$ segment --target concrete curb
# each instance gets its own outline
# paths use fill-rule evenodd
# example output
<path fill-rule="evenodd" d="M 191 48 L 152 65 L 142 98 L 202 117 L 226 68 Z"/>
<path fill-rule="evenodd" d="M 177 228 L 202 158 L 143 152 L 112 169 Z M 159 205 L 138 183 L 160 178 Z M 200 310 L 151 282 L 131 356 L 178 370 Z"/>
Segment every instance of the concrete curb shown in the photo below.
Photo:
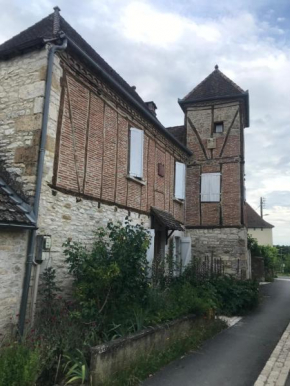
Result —
<path fill-rule="evenodd" d="M 265 366 L 254 385 L 255 386 L 285 386 L 290 370 L 290 323 L 286 329 L 277 345 L 271 355 Z"/>

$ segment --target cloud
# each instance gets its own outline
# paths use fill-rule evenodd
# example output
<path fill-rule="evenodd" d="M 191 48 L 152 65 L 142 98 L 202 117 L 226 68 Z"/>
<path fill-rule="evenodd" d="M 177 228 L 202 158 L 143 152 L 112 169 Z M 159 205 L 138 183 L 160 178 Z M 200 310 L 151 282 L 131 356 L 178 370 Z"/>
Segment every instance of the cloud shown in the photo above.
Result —
<path fill-rule="evenodd" d="M 289 80 L 290 68 L 289 20 L 290 8 L 288 0 L 224 0 L 220 2 L 193 0 L 139 0 L 89 0 L 81 4 L 76 0 L 60 0 L 59 5 L 65 18 L 125 79 L 129 84 L 137 86 L 137 90 L 144 100 L 154 100 L 158 107 L 158 117 L 165 126 L 183 124 L 183 114 L 176 100 L 185 95 L 214 69 L 214 65 L 218 64 L 223 72 L 244 89 L 250 89 L 250 103 L 251 127 L 245 130 L 246 148 L 246 176 L 248 201 L 255 208 L 259 205 L 259 196 L 265 196 L 269 204 L 269 215 L 266 219 L 275 225 L 274 243 L 290 244 L 290 221 L 288 200 L 290 189 L 290 110 Z M 3 5 L 0 17 L 1 29 L 0 41 L 9 38 L 51 12 L 54 4 L 49 0 L 36 1 L 28 0 L 23 8 L 23 2 L 2 0 Z"/>

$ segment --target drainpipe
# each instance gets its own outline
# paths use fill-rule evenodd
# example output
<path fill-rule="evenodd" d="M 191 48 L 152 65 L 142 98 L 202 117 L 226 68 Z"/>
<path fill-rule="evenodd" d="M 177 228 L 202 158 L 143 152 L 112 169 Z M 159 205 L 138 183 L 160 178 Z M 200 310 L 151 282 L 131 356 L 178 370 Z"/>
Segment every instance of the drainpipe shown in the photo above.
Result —
<path fill-rule="evenodd" d="M 36 226 L 37 224 L 38 216 L 42 181 L 47 133 L 48 121 L 52 79 L 54 59 L 55 52 L 65 50 L 67 47 L 67 40 L 64 34 L 60 33 L 60 38 L 64 39 L 61 45 L 54 45 L 49 49 L 48 58 L 47 74 L 46 79 L 44 104 L 42 125 L 37 171 L 36 182 L 35 195 L 33 209 L 35 216 Z M 26 266 L 20 307 L 18 328 L 20 336 L 23 336 L 25 325 L 25 321 L 28 299 L 32 268 L 34 260 L 34 255 L 36 235 L 36 229 L 33 229 L 29 235 L 26 260 Z"/>

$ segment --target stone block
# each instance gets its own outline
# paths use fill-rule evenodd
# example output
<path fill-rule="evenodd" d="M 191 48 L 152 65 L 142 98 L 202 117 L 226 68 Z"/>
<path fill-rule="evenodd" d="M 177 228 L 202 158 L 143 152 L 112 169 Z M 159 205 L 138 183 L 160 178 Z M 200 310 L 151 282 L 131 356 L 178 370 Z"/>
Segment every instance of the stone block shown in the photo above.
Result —
<path fill-rule="evenodd" d="M 45 81 L 39 81 L 34 83 L 22 86 L 19 89 L 19 98 L 24 100 L 28 99 L 32 99 L 40 96 L 44 96 L 45 85 Z"/>
<path fill-rule="evenodd" d="M 15 154 L 14 161 L 16 163 L 30 163 L 37 162 L 38 156 L 38 147 L 34 146 L 29 146 L 27 147 L 20 147 L 15 150 Z"/>
<path fill-rule="evenodd" d="M 42 116 L 41 114 L 35 114 L 33 115 L 27 115 L 21 116 L 15 119 L 15 129 L 18 131 L 33 131 L 38 130 L 41 128 Z"/>

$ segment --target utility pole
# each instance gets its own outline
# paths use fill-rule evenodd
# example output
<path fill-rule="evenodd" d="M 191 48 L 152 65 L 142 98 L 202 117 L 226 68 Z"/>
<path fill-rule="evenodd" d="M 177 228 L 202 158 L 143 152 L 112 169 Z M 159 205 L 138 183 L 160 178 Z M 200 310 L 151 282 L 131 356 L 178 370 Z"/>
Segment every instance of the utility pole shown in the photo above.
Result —
<path fill-rule="evenodd" d="M 265 199 L 264 197 L 260 197 L 260 213 L 262 220 L 263 218 L 263 210 L 265 203 Z"/>

